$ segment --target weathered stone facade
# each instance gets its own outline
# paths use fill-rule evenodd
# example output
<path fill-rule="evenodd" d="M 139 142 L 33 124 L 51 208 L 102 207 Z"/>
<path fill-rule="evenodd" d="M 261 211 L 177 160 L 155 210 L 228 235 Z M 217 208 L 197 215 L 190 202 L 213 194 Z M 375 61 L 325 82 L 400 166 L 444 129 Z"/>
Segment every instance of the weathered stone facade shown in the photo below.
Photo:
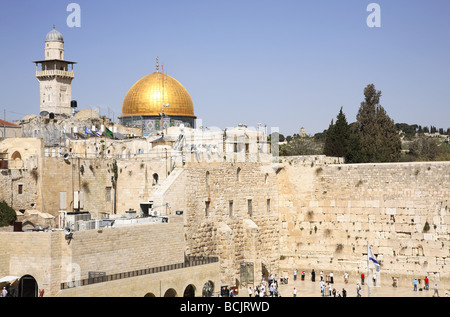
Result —
<path fill-rule="evenodd" d="M 218 255 L 221 261 L 222 282 L 233 285 L 240 280 L 240 263 L 253 263 L 255 281 L 259 282 L 264 270 L 274 272 L 278 271 L 278 261 L 279 257 L 278 248 L 279 241 L 278 228 L 278 210 L 276 174 L 269 164 L 251 163 L 232 163 L 198 164 L 194 163 L 186 167 L 187 179 L 187 185 L 185 189 L 187 214 L 185 219 L 186 225 L 185 230 L 188 248 L 187 253 L 194 255 Z"/>
<path fill-rule="evenodd" d="M 0 275 L 4 276 L 8 275 L 19 276 L 30 275 L 35 278 L 40 289 L 44 289 L 46 296 L 142 296 L 151 293 L 158 296 L 168 288 L 176 288 L 178 294 L 189 284 L 196 284 L 197 296 L 201 296 L 201 288 L 206 281 L 210 280 L 219 285 L 217 264 L 211 264 L 205 267 L 199 266 L 187 269 L 181 268 L 176 272 L 170 271 L 165 273 L 136 275 L 125 278 L 121 278 L 97 284 L 61 289 L 61 283 L 74 282 L 88 278 L 90 272 L 103 272 L 109 275 L 120 274 L 174 264 L 185 263 L 184 252 L 183 222 L 181 216 L 172 216 L 167 223 L 144 224 L 99 230 L 78 231 L 74 233 L 71 240 L 66 239 L 63 231 L 33 232 L 0 232 Z M 161 289 L 161 280 L 165 286 L 165 289 Z M 195 276 L 199 277 L 197 281 L 192 280 Z"/>
<path fill-rule="evenodd" d="M 414 278 L 423 279 L 426 275 L 432 280 L 449 283 L 449 235 L 450 162 L 393 163 L 377 164 L 351 164 L 339 165 L 313 164 L 292 158 L 287 158 L 279 175 L 280 251 L 282 259 L 279 267 L 291 273 L 295 267 L 299 270 L 333 272 L 335 276 L 343 275 L 346 270 L 356 281 L 361 273 L 367 274 L 367 242 L 371 245 L 373 251 L 381 263 L 381 271 L 378 276 L 383 284 L 390 285 L 394 277 L 399 279 L 399 284 L 410 285 Z"/>

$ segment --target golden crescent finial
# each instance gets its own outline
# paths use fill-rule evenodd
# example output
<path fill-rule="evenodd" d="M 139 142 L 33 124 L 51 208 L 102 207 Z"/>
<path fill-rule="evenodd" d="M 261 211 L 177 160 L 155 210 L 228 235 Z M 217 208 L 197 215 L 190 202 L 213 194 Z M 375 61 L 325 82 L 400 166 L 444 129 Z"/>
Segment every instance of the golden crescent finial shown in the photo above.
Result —
<path fill-rule="evenodd" d="M 159 72 L 159 64 L 158 57 L 156 57 L 156 71 Z"/>

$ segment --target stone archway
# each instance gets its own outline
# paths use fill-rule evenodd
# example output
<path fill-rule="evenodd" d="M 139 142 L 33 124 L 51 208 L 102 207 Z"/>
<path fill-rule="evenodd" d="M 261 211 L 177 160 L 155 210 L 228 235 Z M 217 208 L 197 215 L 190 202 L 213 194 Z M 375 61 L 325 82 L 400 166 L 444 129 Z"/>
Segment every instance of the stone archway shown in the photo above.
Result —
<path fill-rule="evenodd" d="M 30 275 L 25 275 L 20 278 L 19 283 L 18 293 L 18 297 L 38 297 L 38 285 L 34 277 Z"/>
<path fill-rule="evenodd" d="M 209 281 L 204 284 L 202 292 L 202 297 L 211 297 L 213 295 L 214 291 L 214 283 L 211 281 Z"/>
<path fill-rule="evenodd" d="M 16 151 L 11 155 L 11 161 L 10 168 L 21 168 L 23 167 L 23 163 L 22 158 L 20 152 Z"/>
<path fill-rule="evenodd" d="M 185 288 L 184 292 L 183 297 L 195 297 L 195 286 L 191 284 L 190 284 Z"/>
<path fill-rule="evenodd" d="M 150 292 L 146 294 L 145 293 L 144 297 L 157 297 L 152 293 Z"/>
<path fill-rule="evenodd" d="M 164 297 L 176 297 L 177 295 L 176 291 L 172 288 L 169 289 L 165 292 Z"/>

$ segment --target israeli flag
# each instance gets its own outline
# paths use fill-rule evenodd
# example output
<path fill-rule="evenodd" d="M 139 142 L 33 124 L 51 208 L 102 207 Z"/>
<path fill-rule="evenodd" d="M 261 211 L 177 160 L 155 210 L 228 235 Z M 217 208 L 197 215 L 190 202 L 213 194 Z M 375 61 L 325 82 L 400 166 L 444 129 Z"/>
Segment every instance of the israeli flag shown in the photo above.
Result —
<path fill-rule="evenodd" d="M 85 133 L 91 135 L 95 136 L 96 135 L 85 126 Z"/>
<path fill-rule="evenodd" d="M 368 245 L 368 260 L 373 262 L 374 263 L 376 267 L 376 271 L 379 272 L 380 270 L 380 266 L 373 253 L 369 244 Z"/>

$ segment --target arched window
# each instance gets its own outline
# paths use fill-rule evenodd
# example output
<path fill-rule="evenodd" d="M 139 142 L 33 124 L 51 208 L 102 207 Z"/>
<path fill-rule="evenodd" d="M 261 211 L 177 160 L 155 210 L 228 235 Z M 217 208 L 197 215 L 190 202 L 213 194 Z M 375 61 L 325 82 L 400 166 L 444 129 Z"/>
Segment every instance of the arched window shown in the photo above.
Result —
<path fill-rule="evenodd" d="M 11 159 L 14 160 L 18 159 L 20 160 L 22 159 L 21 156 L 20 152 L 16 151 L 12 154 Z"/>
<path fill-rule="evenodd" d="M 172 288 L 169 289 L 165 292 L 164 297 L 176 297 L 177 295 L 176 291 Z"/>
<path fill-rule="evenodd" d="M 206 185 L 209 185 L 209 178 L 210 174 L 208 170 L 206 173 L 206 175 L 205 179 Z"/>
<path fill-rule="evenodd" d="M 153 176 L 153 185 L 157 185 L 158 183 L 159 177 L 157 173 L 154 173 Z"/>
<path fill-rule="evenodd" d="M 213 295 L 214 291 L 214 283 L 211 281 L 207 281 L 204 285 L 202 291 L 202 297 L 211 297 Z"/>
<path fill-rule="evenodd" d="M 20 152 L 16 151 L 12 154 L 11 158 L 11 162 L 12 161 L 10 165 L 11 168 L 22 168 L 23 166 L 23 164 Z"/>
<path fill-rule="evenodd" d="M 195 297 L 195 286 L 191 284 L 190 284 L 185 288 L 184 292 L 183 297 Z"/>
<path fill-rule="evenodd" d="M 19 283 L 18 293 L 18 297 L 37 297 L 38 295 L 38 286 L 36 281 L 34 277 L 30 275 L 25 275 L 20 278 Z"/>
<path fill-rule="evenodd" d="M 237 170 L 236 177 L 236 179 L 239 183 L 240 180 L 240 176 L 241 170 L 240 166 Z"/>

